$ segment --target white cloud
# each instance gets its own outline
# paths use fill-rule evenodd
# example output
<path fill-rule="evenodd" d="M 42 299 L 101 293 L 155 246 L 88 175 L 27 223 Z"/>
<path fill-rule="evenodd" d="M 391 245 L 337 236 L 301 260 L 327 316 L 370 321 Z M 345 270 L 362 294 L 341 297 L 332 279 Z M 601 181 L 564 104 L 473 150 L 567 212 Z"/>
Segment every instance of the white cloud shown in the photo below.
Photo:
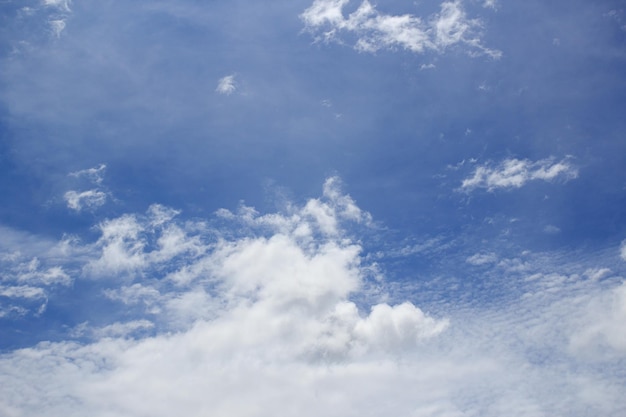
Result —
<path fill-rule="evenodd" d="M 96 167 L 86 169 L 73 172 L 67 175 L 78 178 L 87 178 L 91 182 L 95 184 L 101 184 L 104 178 L 104 175 L 106 171 L 106 164 L 101 164 Z"/>
<path fill-rule="evenodd" d="M 480 265 L 493 264 L 498 262 L 498 258 L 496 254 L 492 253 L 476 253 L 466 259 L 466 262 L 472 265 Z"/>
<path fill-rule="evenodd" d="M 48 342 L 0 355 L 0 413 L 24 416 L 169 416 L 173 415 L 242 417 L 262 415 L 351 416 L 391 414 L 418 416 L 587 415 L 621 415 L 626 406 L 623 396 L 623 375 L 613 371 L 626 357 L 623 327 L 626 302 L 624 285 L 607 278 L 609 272 L 587 266 L 572 274 L 544 267 L 538 272 L 530 255 L 509 259 L 486 250 L 460 260 L 495 268 L 480 279 L 487 297 L 492 297 L 489 287 L 497 274 L 506 283 L 507 295 L 483 307 L 467 303 L 439 305 L 438 314 L 429 314 L 411 302 L 416 293 L 403 290 L 401 299 L 387 295 L 384 277 L 379 279 L 380 292 L 366 293 L 370 268 L 357 229 L 371 225 L 371 217 L 341 190 L 337 177 L 325 182 L 322 196 L 297 205 L 289 203 L 283 212 L 264 214 L 244 205 L 237 211 L 219 210 L 220 221 L 229 223 L 225 229 L 208 227 L 209 221 L 180 221 L 178 211 L 155 204 L 143 214 L 127 214 L 101 223 L 97 229 L 102 236 L 94 243 L 84 243 L 83 276 L 98 275 L 108 301 L 118 301 L 126 314 L 145 308 L 144 312 L 95 327 L 86 323 L 75 328 L 74 336 L 91 335 L 91 343 Z M 1 289 L 7 294 L 29 294 L 30 289 Z M 426 241 L 427 248 L 443 246 L 442 241 Z M 580 278 L 584 275 L 605 277 L 598 280 Z"/>
<path fill-rule="evenodd" d="M 17 298 L 38 299 L 45 298 L 46 296 L 45 292 L 42 288 L 22 285 L 23 286 L 11 286 L 7 287 L 3 286 L 0 286 L 0 296 L 11 298 Z"/>
<path fill-rule="evenodd" d="M 106 164 L 100 164 L 99 166 L 83 170 L 72 172 L 68 175 L 79 180 L 85 180 L 89 183 L 97 186 L 97 188 L 81 191 L 69 190 L 63 195 L 69 209 L 79 212 L 85 209 L 90 210 L 94 210 L 106 204 L 109 194 L 102 190 L 101 186 L 103 181 L 106 168 Z"/>
<path fill-rule="evenodd" d="M 601 279 L 606 278 L 612 272 L 611 269 L 607 268 L 591 268 L 587 270 L 584 273 L 590 280 L 597 281 Z"/>
<path fill-rule="evenodd" d="M 51 29 L 53 35 L 58 38 L 66 27 L 66 23 L 64 19 L 55 19 L 53 20 L 49 20 L 50 29 Z"/>
<path fill-rule="evenodd" d="M 571 347 L 577 352 L 589 355 L 593 358 L 597 358 L 599 353 L 607 347 L 622 355 L 626 355 L 626 282 L 621 285 L 609 292 L 596 296 L 586 303 L 585 314 L 582 325 L 576 331 L 571 338 Z"/>
<path fill-rule="evenodd" d="M 350 0 L 315 0 L 312 5 L 300 15 L 307 30 L 315 35 L 318 40 L 331 41 L 339 41 L 344 33 L 356 36 L 355 48 L 360 51 L 375 52 L 379 50 L 399 47 L 417 53 L 428 51 L 443 52 L 446 48 L 456 45 L 465 45 L 474 53 L 486 54 L 496 58 L 500 56 L 500 52 L 486 48 L 481 44 L 480 35 L 481 24 L 479 20 L 467 18 L 460 1 L 447 1 L 442 3 L 440 13 L 430 16 L 427 22 L 416 16 L 408 14 L 400 15 L 389 15 L 381 13 L 367 0 L 363 1 L 356 10 L 345 17 L 342 9 L 349 4 Z"/>
<path fill-rule="evenodd" d="M 65 193 L 64 198 L 66 200 L 68 208 L 79 212 L 86 208 L 89 209 L 94 209 L 105 204 L 107 199 L 107 194 L 101 191 L 94 189 L 85 191 L 79 192 L 72 190 Z"/>
<path fill-rule="evenodd" d="M 546 225 L 543 230 L 545 233 L 550 234 L 557 234 L 561 232 L 561 230 L 559 227 L 552 225 Z"/>
<path fill-rule="evenodd" d="M 43 1 L 44 5 L 51 7 L 54 7 L 64 12 L 69 12 L 71 11 L 70 6 L 72 1 L 70 0 L 45 0 Z"/>
<path fill-rule="evenodd" d="M 48 20 L 48 24 L 51 32 L 54 37 L 59 38 L 66 26 L 66 22 L 68 14 L 71 13 L 70 4 L 71 6 L 71 0 L 43 0 L 44 6 L 51 9 L 55 11 L 55 13 L 51 14 Z"/>
<path fill-rule="evenodd" d="M 536 180 L 551 181 L 557 180 L 566 181 L 577 178 L 578 174 L 578 170 L 566 159 L 556 162 L 550 158 L 541 160 L 534 162 L 526 159 L 522 160 L 521 159 L 506 159 L 494 167 L 490 164 L 478 166 L 471 177 L 467 178 L 462 181 L 461 189 L 468 192 L 480 188 L 484 188 L 491 192 L 498 188 L 507 189 L 520 188 L 530 181 Z"/>
<path fill-rule="evenodd" d="M 121 288 L 114 290 L 110 289 L 104 291 L 104 295 L 111 300 L 116 300 L 128 305 L 140 303 L 151 304 L 160 297 L 159 291 L 154 288 L 144 286 L 138 283 L 136 283 L 130 286 L 122 286 Z"/>
<path fill-rule="evenodd" d="M 146 243 L 142 237 L 142 233 L 145 229 L 135 216 L 131 215 L 126 215 L 119 218 L 103 222 L 99 226 L 102 235 L 96 245 L 101 248 L 101 256 L 97 259 L 90 262 L 87 266 L 87 270 L 93 273 L 102 275 L 111 273 L 118 275 L 125 271 L 132 271 L 140 269 L 148 262 L 145 258 L 143 250 Z"/>
<path fill-rule="evenodd" d="M 139 331 L 151 329 L 155 326 L 153 323 L 147 320 L 137 320 L 123 323 L 118 322 L 99 328 L 93 330 L 94 336 L 101 338 L 107 337 L 112 338 L 125 338 Z"/>
<path fill-rule="evenodd" d="M 626 261 L 626 240 L 623 240 L 620 247 L 620 256 L 622 260 Z"/>
<path fill-rule="evenodd" d="M 52 265 L 56 261 L 54 249 L 40 253 L 48 258 L 40 260 L 37 256 L 29 259 L 17 250 L 7 253 L 0 252 L 0 295 L 9 299 L 0 303 L 0 317 L 24 316 L 30 313 L 40 314 L 46 309 L 48 296 L 60 287 L 66 287 L 72 284 L 73 280 L 63 267 L 58 265 Z M 5 235 L 8 241 L 12 240 L 10 233 Z"/>
<path fill-rule="evenodd" d="M 219 94 L 229 95 L 236 91 L 237 87 L 235 80 L 235 74 L 229 75 L 224 77 L 219 80 L 217 85 L 216 92 L 221 93 Z"/>

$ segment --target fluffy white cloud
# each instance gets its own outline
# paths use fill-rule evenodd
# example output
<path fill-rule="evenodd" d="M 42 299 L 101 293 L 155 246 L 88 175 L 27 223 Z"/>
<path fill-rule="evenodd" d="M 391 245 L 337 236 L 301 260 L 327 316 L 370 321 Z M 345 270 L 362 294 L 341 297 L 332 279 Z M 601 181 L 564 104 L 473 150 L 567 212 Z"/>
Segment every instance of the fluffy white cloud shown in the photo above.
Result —
<path fill-rule="evenodd" d="M 229 75 L 224 77 L 219 80 L 216 88 L 216 92 L 221 93 L 219 94 L 229 95 L 236 91 L 237 88 L 235 80 L 235 74 Z"/>
<path fill-rule="evenodd" d="M 576 351 L 592 355 L 591 358 L 598 358 L 598 352 L 603 352 L 608 348 L 622 355 L 626 355 L 626 282 L 607 293 L 601 294 L 591 299 L 587 304 L 582 326 L 575 332 L 571 339 L 572 348 Z"/>
<path fill-rule="evenodd" d="M 371 269 L 355 231 L 371 224 L 371 217 L 343 192 L 336 177 L 326 181 L 322 196 L 299 205 L 291 204 L 281 213 L 262 214 L 244 205 L 237 211 L 221 210 L 216 214 L 227 229 L 210 226 L 210 221 L 181 221 L 179 212 L 156 204 L 142 214 L 127 214 L 99 224 L 100 239 L 93 243 L 68 243 L 67 256 L 83 253 L 83 277 L 97 276 L 107 288 L 102 295 L 134 315 L 123 321 L 113 320 L 95 327 L 86 322 L 73 330 L 73 337 L 87 337 L 91 343 L 48 342 L 0 355 L 0 414 L 12 416 L 169 416 L 173 414 L 239 417 L 264 415 L 349 416 L 392 414 L 417 416 L 586 415 L 618 415 L 625 410 L 622 375 L 605 370 L 626 358 L 624 339 L 625 286 L 616 277 L 609 279 L 605 268 L 584 268 L 577 274 L 568 275 L 555 270 L 536 271 L 531 258 L 508 259 L 491 252 L 481 252 L 465 259 L 472 264 L 490 265 L 511 284 L 511 295 L 483 307 L 470 304 L 442 305 L 439 314 L 428 314 L 410 301 L 414 293 L 402 291 L 404 299 L 390 298 L 381 277 L 379 292 L 365 293 Z M 2 294 L 39 296 L 37 291 L 12 285 L 0 288 Z M 583 274 L 604 279 L 582 279 Z M 517 297 L 514 285 L 522 289 Z"/>
<path fill-rule="evenodd" d="M 620 250 L 620 256 L 622 260 L 626 261 L 626 240 L 625 240 L 621 243 Z"/>
<path fill-rule="evenodd" d="M 467 178 L 462 181 L 461 190 L 466 191 L 472 191 L 478 188 L 484 188 L 490 191 L 497 189 L 507 189 L 520 188 L 530 181 L 538 180 L 549 181 L 558 180 L 567 181 L 574 179 L 578 176 L 578 170 L 566 159 L 556 162 L 550 158 L 541 160 L 534 162 L 526 159 L 522 160 L 513 158 L 514 159 L 507 159 L 495 166 L 488 164 L 477 167 L 471 177 Z"/>
<path fill-rule="evenodd" d="M 415 15 L 388 15 L 380 12 L 367 0 L 363 1 L 357 9 L 346 17 L 343 9 L 349 4 L 350 0 L 315 0 L 312 5 L 301 14 L 307 30 L 314 34 L 318 40 L 331 41 L 339 41 L 344 33 L 356 36 L 355 47 L 359 51 L 374 52 L 381 49 L 398 47 L 417 53 L 421 53 L 427 50 L 441 52 L 454 45 L 464 45 L 470 48 L 473 53 L 483 53 L 496 58 L 500 56 L 500 52 L 484 47 L 480 40 L 481 23 L 477 19 L 468 19 L 460 1 L 447 1 L 442 3 L 440 12 L 431 16 L 425 21 Z"/>

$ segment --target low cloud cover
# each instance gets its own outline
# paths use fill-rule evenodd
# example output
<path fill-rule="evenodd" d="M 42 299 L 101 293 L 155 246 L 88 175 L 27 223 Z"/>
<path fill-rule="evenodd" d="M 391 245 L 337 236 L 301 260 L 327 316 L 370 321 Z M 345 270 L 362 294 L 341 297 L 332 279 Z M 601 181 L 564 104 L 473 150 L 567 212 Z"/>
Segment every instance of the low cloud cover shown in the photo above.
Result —
<path fill-rule="evenodd" d="M 250 207 L 217 212 L 230 226 L 212 227 L 204 220 L 178 221 L 179 211 L 153 204 L 145 214 L 127 214 L 98 225 L 100 237 L 93 243 L 73 243 L 57 266 L 41 272 L 38 261 L 15 268 L 23 273 L 13 281 L 36 284 L 3 287 L 0 296 L 15 299 L 42 299 L 49 285 L 68 285 L 69 277 L 63 270 L 76 253 L 87 254 L 81 264 L 66 267 L 81 280 L 99 280 L 106 284 L 100 295 L 136 311 L 133 320 L 95 326 L 86 321 L 71 331 L 69 341 L 47 342 L 1 355 L 2 389 L 0 408 L 5 415 L 168 415 L 182 412 L 188 415 L 252 416 L 268 414 L 309 415 L 376 415 L 386 411 L 414 415 L 501 415 L 513 409 L 520 415 L 534 415 L 544 409 L 558 415 L 576 415 L 580 408 L 611 415 L 624 411 L 620 374 L 605 374 L 605 366 L 619 366 L 626 358 L 626 343 L 620 332 L 626 307 L 626 291 L 620 277 L 603 273 L 600 287 L 581 273 L 562 274 L 557 270 L 535 273 L 539 265 L 528 265 L 519 284 L 524 293 L 499 303 L 497 310 L 465 306 L 441 308 L 434 316 L 408 300 L 390 298 L 387 277 L 372 274 L 357 230 L 371 228 L 371 217 L 340 189 L 337 178 L 327 179 L 322 196 L 280 212 L 261 214 Z M 478 267 L 499 262 L 495 254 L 475 254 L 466 261 Z"/>

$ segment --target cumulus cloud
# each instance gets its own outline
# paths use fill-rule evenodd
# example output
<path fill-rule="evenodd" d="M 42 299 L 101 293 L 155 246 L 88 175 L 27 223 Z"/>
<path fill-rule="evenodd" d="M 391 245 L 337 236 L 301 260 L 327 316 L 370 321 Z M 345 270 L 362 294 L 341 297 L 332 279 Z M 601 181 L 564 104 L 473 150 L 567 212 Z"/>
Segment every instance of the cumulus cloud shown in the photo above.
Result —
<path fill-rule="evenodd" d="M 237 87 L 235 80 L 235 76 L 233 73 L 232 75 L 228 75 L 220 79 L 216 88 L 216 92 L 220 94 L 229 95 L 236 91 Z"/>
<path fill-rule="evenodd" d="M 509 189 L 520 188 L 530 181 L 540 180 L 549 182 L 557 180 L 566 181 L 577 178 L 578 174 L 577 168 L 571 164 L 567 158 L 557 162 L 550 158 L 533 162 L 527 159 L 522 160 L 513 158 L 507 159 L 494 166 L 488 163 L 477 167 L 474 171 L 473 175 L 467 178 L 462 181 L 461 190 L 469 192 L 479 188 L 483 188 L 489 191 L 493 191 L 497 189 Z"/>
<path fill-rule="evenodd" d="M 366 0 L 353 12 L 346 17 L 343 10 L 351 0 L 315 0 L 312 5 L 301 14 L 306 29 L 313 34 L 317 40 L 341 42 L 345 34 L 356 37 L 354 48 L 366 52 L 375 52 L 381 49 L 400 48 L 417 53 L 428 51 L 442 52 L 448 48 L 457 45 L 465 45 L 473 54 L 484 54 L 497 58 L 502 54 L 498 51 L 489 49 L 482 45 L 480 37 L 481 24 L 479 20 L 468 18 L 459 0 L 442 2 L 440 12 L 432 15 L 426 20 L 410 14 L 398 15 L 389 15 L 379 12 L 376 7 Z"/>
<path fill-rule="evenodd" d="M 321 196 L 274 213 L 261 213 L 251 207 L 217 211 L 217 220 L 181 220 L 180 211 L 156 204 L 143 213 L 127 214 L 101 222 L 96 230 L 100 235 L 94 243 L 71 243 L 84 246 L 82 279 L 99 278 L 99 294 L 133 315 L 95 326 L 85 322 L 72 331 L 69 340 L 44 343 L 0 355 L 0 412 L 8 415 L 89 416 L 170 416 L 174 414 L 239 417 L 264 415 L 335 416 L 385 415 L 442 416 L 480 415 L 484 416 L 519 415 L 620 415 L 626 408 L 622 393 L 623 375 L 605 370 L 626 358 L 623 337 L 625 294 L 623 284 L 608 280 L 580 279 L 581 274 L 597 275 L 601 272 L 586 267 L 577 274 L 563 274 L 558 269 L 536 272 L 529 260 L 508 260 L 491 252 L 480 252 L 465 259 L 471 264 L 499 266 L 496 273 L 522 289 L 485 307 L 443 305 L 438 313 L 427 313 L 413 302 L 414 292 L 404 291 L 401 298 L 388 296 L 384 277 L 379 278 L 380 291 L 365 294 L 372 267 L 364 254 L 363 234 L 372 224 L 371 216 L 343 191 L 337 177 L 326 180 Z M 0 294 L 40 296 L 25 283 L 0 287 Z"/>

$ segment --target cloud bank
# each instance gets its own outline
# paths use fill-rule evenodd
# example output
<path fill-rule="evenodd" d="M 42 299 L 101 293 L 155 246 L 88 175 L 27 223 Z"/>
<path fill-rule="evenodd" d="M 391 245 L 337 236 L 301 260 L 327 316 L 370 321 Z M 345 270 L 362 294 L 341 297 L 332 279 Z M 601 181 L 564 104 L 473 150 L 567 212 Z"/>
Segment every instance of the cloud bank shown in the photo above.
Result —
<path fill-rule="evenodd" d="M 37 259 L 25 264 L 16 256 L 3 258 L 16 272 L 0 289 L 0 298 L 40 300 L 52 285 L 67 285 L 76 279 L 101 283 L 103 290 L 91 296 L 103 297 L 129 313 L 126 320 L 93 325 L 86 321 L 70 331 L 65 339 L 0 354 L 0 414 L 10 416 L 170 416 L 174 414 L 225 416 L 299 415 L 357 416 L 390 413 L 415 416 L 585 415 L 590 410 L 599 415 L 618 415 L 626 411 L 622 391 L 624 375 L 607 370 L 620 368 L 626 360 L 625 331 L 626 292 L 623 280 L 602 267 L 569 274 L 525 262 L 521 269 L 518 261 L 489 252 L 462 259 L 474 269 L 493 266 L 521 291 L 484 308 L 469 305 L 443 306 L 437 314 L 429 314 L 411 302 L 412 292 L 404 291 L 405 300 L 390 298 L 384 276 L 373 274 L 358 232 L 372 227 L 372 218 L 341 190 L 338 178 L 327 179 L 321 196 L 300 204 L 288 203 L 281 212 L 262 214 L 244 204 L 235 211 L 220 209 L 213 220 L 181 220 L 179 211 L 155 203 L 145 213 L 127 214 L 101 222 L 95 242 L 63 241 L 51 250 L 44 267 Z"/>
<path fill-rule="evenodd" d="M 346 17 L 343 10 L 351 0 L 315 0 L 313 4 L 300 15 L 306 30 L 313 34 L 317 40 L 344 42 L 344 34 L 355 38 L 354 49 L 364 52 L 375 52 L 382 49 L 400 48 L 416 53 L 423 53 L 427 51 L 440 53 L 453 46 L 465 46 L 472 54 L 483 54 L 496 58 L 501 57 L 501 52 L 484 47 L 480 38 L 481 24 L 479 20 L 468 18 L 460 1 L 448 1 L 441 3 L 440 12 L 432 15 L 425 21 L 419 17 L 410 14 L 398 15 L 388 15 L 380 12 L 367 0 L 363 1 L 357 9 Z"/>

